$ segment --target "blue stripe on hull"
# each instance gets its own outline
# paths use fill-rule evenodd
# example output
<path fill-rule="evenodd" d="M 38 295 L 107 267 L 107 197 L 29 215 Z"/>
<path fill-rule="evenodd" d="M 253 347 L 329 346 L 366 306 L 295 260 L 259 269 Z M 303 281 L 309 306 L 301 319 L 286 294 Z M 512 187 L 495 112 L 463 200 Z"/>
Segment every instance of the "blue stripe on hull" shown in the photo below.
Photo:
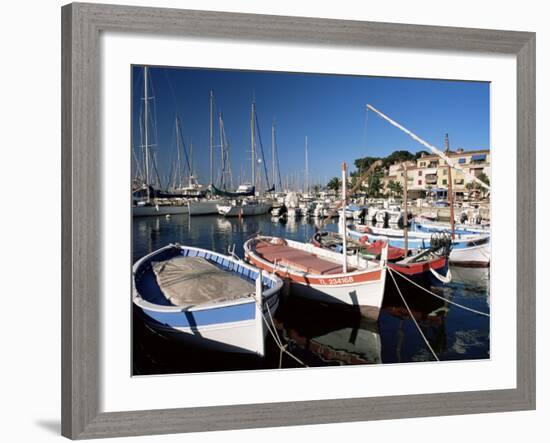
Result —
<path fill-rule="evenodd" d="M 453 249 L 463 249 L 475 246 L 483 245 L 489 243 L 489 237 L 476 240 L 469 239 L 461 240 L 455 240 L 452 245 Z M 369 240 L 387 239 L 390 246 L 401 248 L 404 248 L 404 237 L 394 237 L 379 235 L 368 234 Z M 408 249 L 428 249 L 430 246 L 430 238 L 420 239 L 412 237 L 409 237 L 408 242 Z M 360 233 L 350 232 L 349 236 L 355 239 L 358 239 L 365 235 Z M 410 236 L 414 234 L 409 234 Z"/>
<path fill-rule="evenodd" d="M 143 309 L 142 310 L 146 316 L 158 323 L 173 327 L 195 327 L 237 322 L 241 321 L 254 320 L 255 316 L 255 301 L 236 305 L 197 311 L 163 312 L 159 312 Z"/>

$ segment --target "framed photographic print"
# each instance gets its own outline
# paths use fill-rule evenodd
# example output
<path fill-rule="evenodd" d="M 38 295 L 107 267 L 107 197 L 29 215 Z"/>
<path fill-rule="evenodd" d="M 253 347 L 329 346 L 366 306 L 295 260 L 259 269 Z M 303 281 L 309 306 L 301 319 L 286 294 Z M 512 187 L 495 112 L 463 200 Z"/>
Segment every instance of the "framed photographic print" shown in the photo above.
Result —
<path fill-rule="evenodd" d="M 89 4 L 63 6 L 63 327 L 62 434 L 73 439 L 339 422 L 532 409 L 535 405 L 535 138 L 535 36 L 531 33 Z"/>

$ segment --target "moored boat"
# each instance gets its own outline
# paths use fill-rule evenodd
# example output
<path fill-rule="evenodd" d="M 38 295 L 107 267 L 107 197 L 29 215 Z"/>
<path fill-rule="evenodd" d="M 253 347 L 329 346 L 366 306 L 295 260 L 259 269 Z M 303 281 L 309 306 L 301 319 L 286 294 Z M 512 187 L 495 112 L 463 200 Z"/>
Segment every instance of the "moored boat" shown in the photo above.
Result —
<path fill-rule="evenodd" d="M 388 261 L 387 266 L 391 269 L 422 285 L 428 285 L 444 283 L 449 283 L 451 279 L 448 258 L 451 251 L 451 238 L 445 234 L 436 234 L 438 240 L 432 239 L 430 248 L 405 257 L 405 249 L 393 247 L 388 247 Z M 367 237 L 363 237 L 358 241 L 352 241 L 348 240 L 347 251 L 366 256 L 372 259 L 379 259 L 382 251 L 382 241 L 378 240 L 374 243 L 367 243 Z M 317 232 L 311 240 L 312 244 L 320 248 L 327 248 L 340 253 L 342 252 L 342 235 L 332 232 Z"/>
<path fill-rule="evenodd" d="M 254 236 L 244 244 L 245 258 L 256 267 L 277 275 L 289 282 L 293 294 L 321 302 L 356 308 L 366 317 L 374 319 L 378 317 L 383 298 L 386 276 L 387 247 L 383 248 L 380 261 L 368 260 L 358 255 L 351 257 L 328 250 L 318 248 L 313 245 L 276 237 L 262 236 Z"/>
<path fill-rule="evenodd" d="M 490 262 L 490 236 L 485 234 L 457 234 L 452 241 L 452 249 L 450 253 L 449 260 L 450 264 L 462 266 L 489 266 Z M 390 245 L 399 248 L 404 248 L 405 242 L 403 231 L 396 229 L 389 229 L 358 225 L 353 229 L 348 228 L 347 232 L 350 237 L 356 240 L 366 237 L 368 242 L 372 243 L 378 240 L 383 240 L 387 239 Z M 432 233 L 424 232 L 408 232 L 408 250 L 425 250 L 431 247 L 431 243 Z"/>
<path fill-rule="evenodd" d="M 175 244 L 171 244 L 141 258 L 133 265 L 133 303 L 146 325 L 162 336 L 179 340 L 202 348 L 228 352 L 264 355 L 264 338 L 267 331 L 264 318 L 277 310 L 282 282 L 278 277 L 264 273 L 239 259 L 203 249 Z"/>

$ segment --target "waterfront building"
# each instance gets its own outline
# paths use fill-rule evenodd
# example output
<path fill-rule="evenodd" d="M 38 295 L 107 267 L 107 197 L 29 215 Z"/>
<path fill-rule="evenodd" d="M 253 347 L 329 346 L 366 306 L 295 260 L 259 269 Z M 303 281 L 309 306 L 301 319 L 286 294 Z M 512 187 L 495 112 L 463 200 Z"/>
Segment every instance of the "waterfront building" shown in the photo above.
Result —
<path fill-rule="evenodd" d="M 449 180 L 452 180 L 453 192 L 458 199 L 468 196 L 470 192 L 474 191 L 475 186 L 472 186 L 472 180 L 468 175 L 456 170 L 451 170 L 451 177 L 448 176 L 448 168 L 444 160 L 433 154 L 424 154 L 415 161 L 407 162 L 407 171 L 408 189 L 410 198 L 423 198 L 437 190 L 447 191 Z M 447 153 L 448 157 L 455 161 L 467 172 L 477 177 L 483 174 L 490 178 L 491 174 L 491 159 L 490 150 L 484 149 L 465 151 L 461 149 Z M 402 162 L 390 165 L 381 181 L 385 195 L 391 193 L 389 185 L 391 181 L 403 183 L 403 177 Z"/>

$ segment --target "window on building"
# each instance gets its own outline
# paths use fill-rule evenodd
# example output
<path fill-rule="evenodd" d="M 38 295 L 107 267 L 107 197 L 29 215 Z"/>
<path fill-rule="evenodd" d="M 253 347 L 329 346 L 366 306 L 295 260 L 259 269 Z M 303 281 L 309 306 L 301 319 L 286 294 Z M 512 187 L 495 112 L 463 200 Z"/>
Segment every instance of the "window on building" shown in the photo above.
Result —
<path fill-rule="evenodd" d="M 447 169 L 443 169 L 443 175 L 447 175 Z"/>
<path fill-rule="evenodd" d="M 419 186 L 422 185 L 422 180 L 418 180 L 418 184 Z"/>
<path fill-rule="evenodd" d="M 459 158 L 459 164 L 465 164 L 466 162 L 466 158 Z"/>
<path fill-rule="evenodd" d="M 418 173 L 419 176 L 422 176 L 422 170 L 419 170 Z"/>
<path fill-rule="evenodd" d="M 447 179 L 443 179 L 442 181 L 442 185 L 447 185 Z"/>

